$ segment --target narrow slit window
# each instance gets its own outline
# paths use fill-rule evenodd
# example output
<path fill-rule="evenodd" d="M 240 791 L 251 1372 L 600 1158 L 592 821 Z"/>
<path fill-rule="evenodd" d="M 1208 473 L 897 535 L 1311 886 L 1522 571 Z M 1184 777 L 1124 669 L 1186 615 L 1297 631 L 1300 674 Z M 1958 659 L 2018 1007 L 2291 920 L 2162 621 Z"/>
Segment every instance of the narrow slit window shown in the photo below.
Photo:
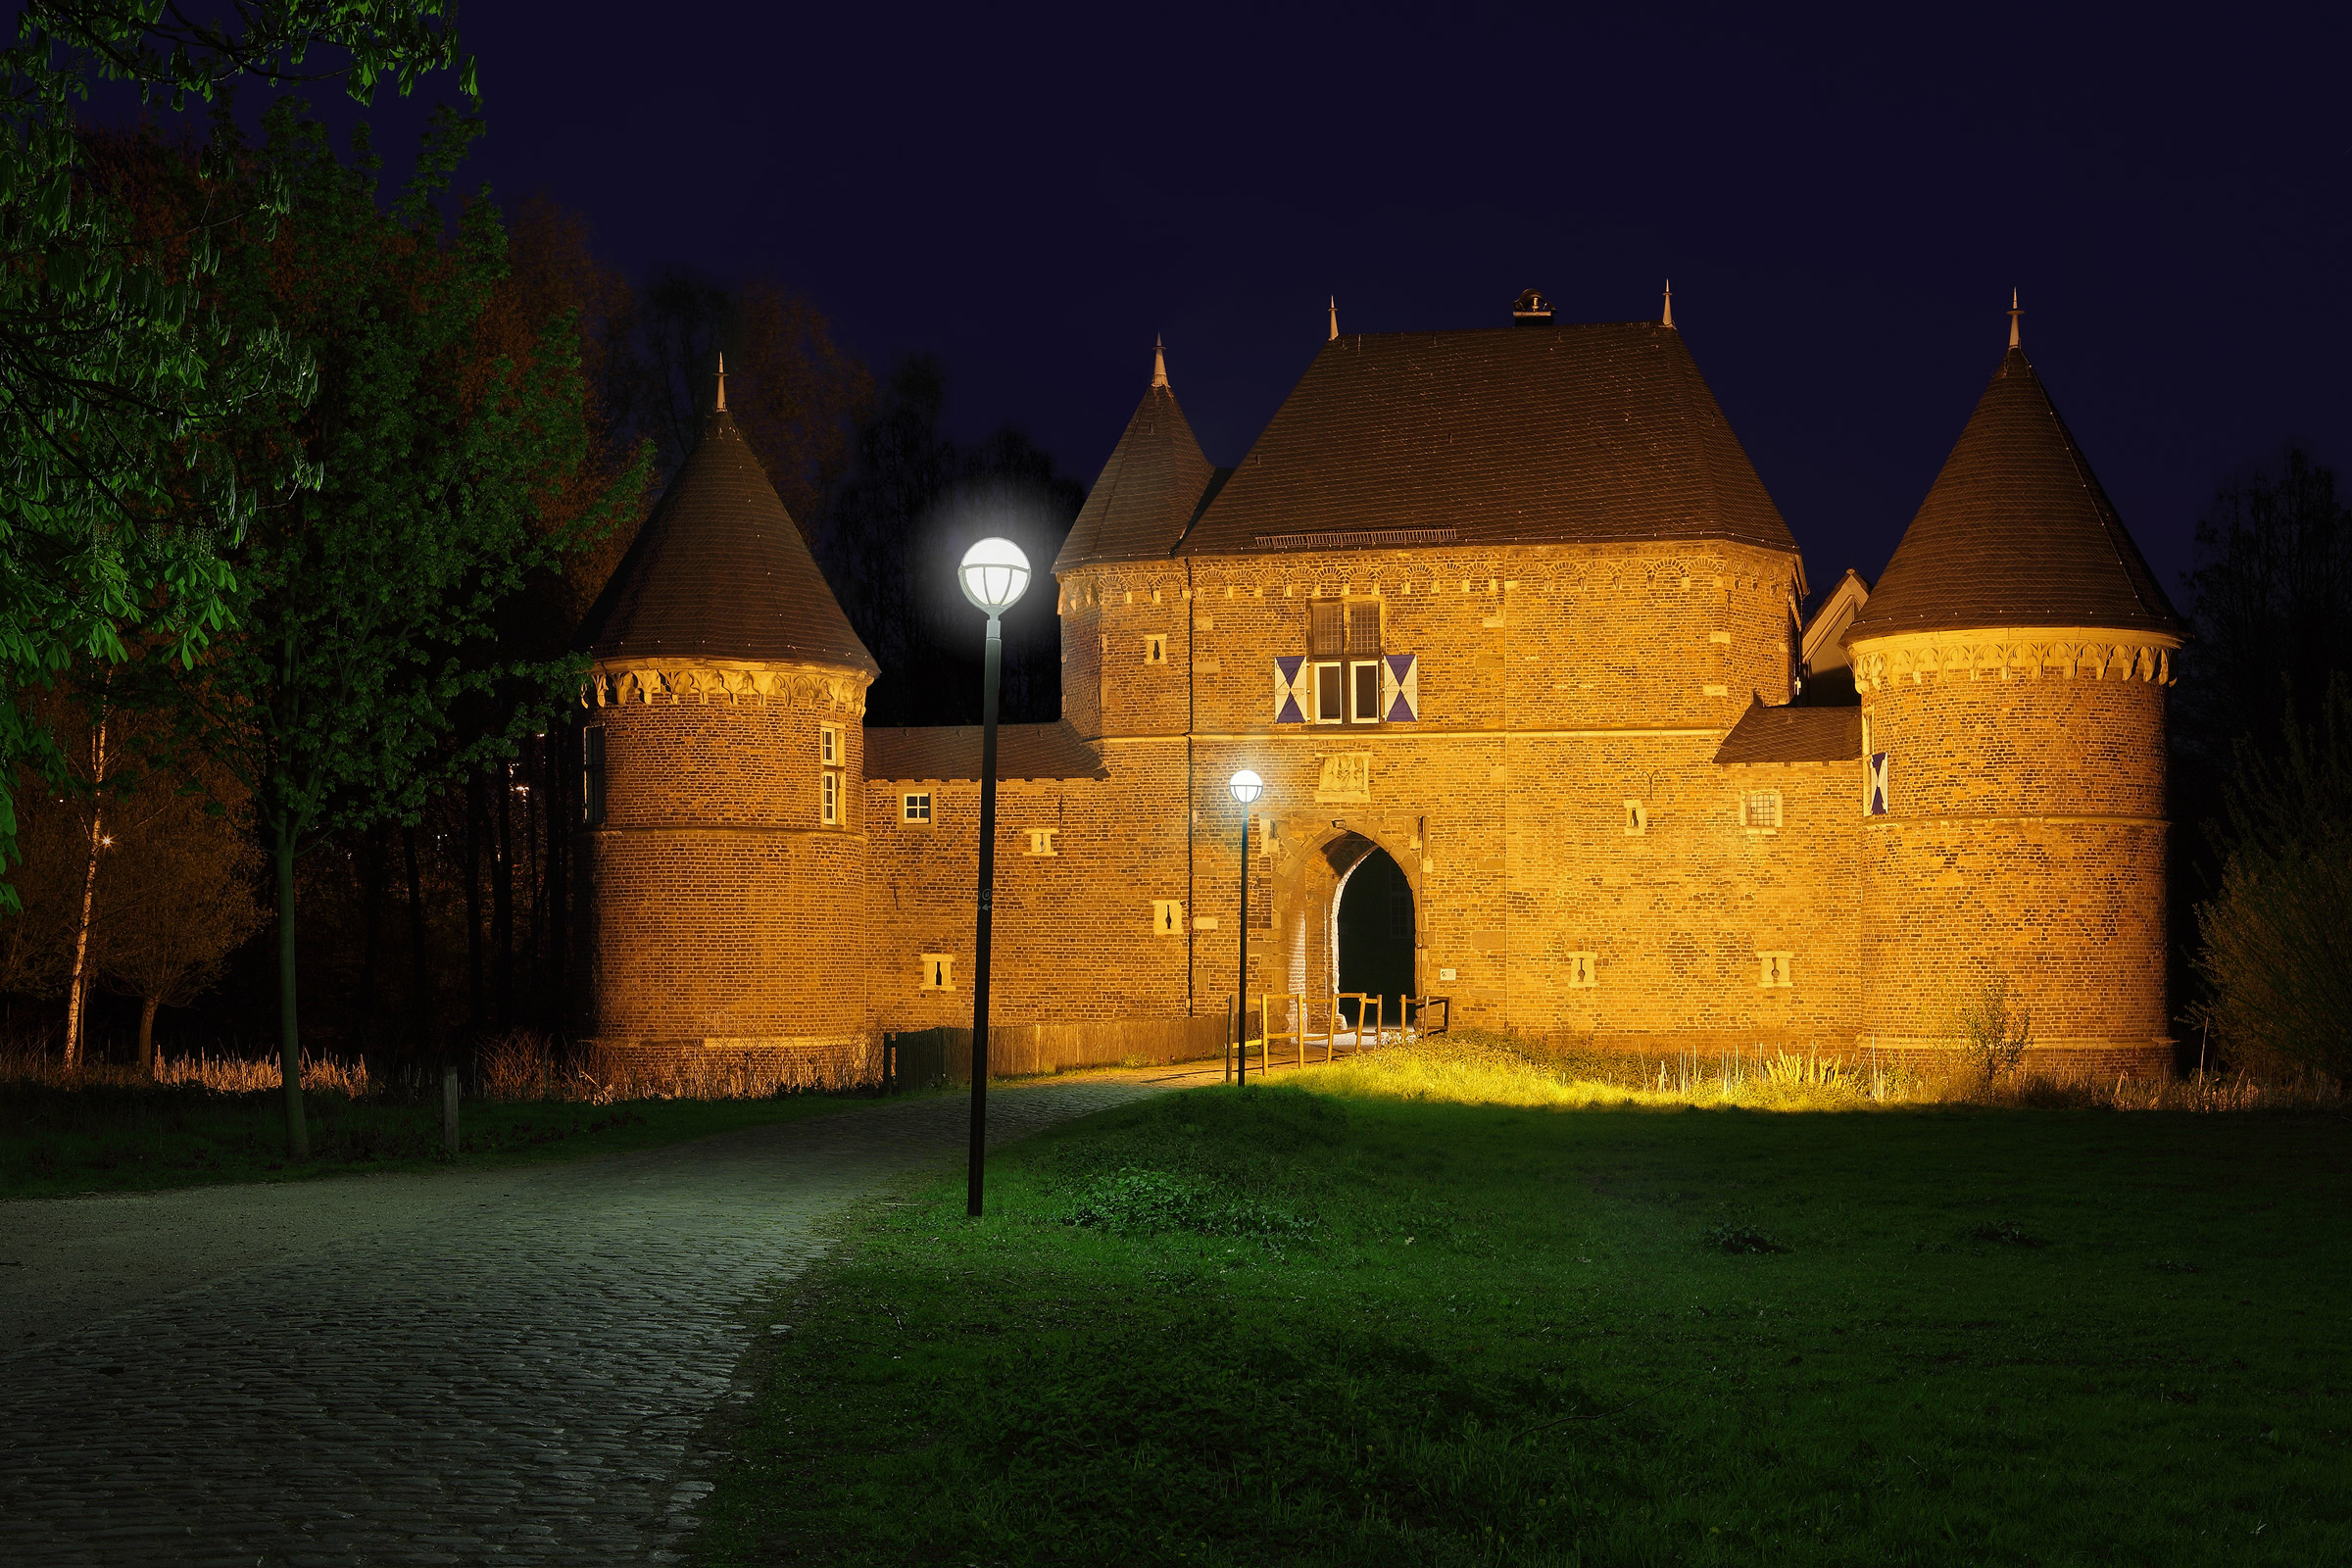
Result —
<path fill-rule="evenodd" d="M 827 767 L 836 767 L 842 765 L 843 744 L 841 725 L 823 722 L 820 726 L 820 764 Z"/>
<path fill-rule="evenodd" d="M 1166 661 L 1166 639 L 1164 634 L 1152 634 L 1144 639 L 1144 662 L 1151 664 L 1163 664 Z"/>
<path fill-rule="evenodd" d="M 1563 955 L 1566 970 L 1566 986 L 1571 989 L 1592 989 L 1597 987 L 1597 952 L 1571 952 Z"/>
<path fill-rule="evenodd" d="M 946 954 L 922 954 L 920 957 L 920 975 L 918 989 L 930 991 L 954 991 L 954 956 Z"/>
<path fill-rule="evenodd" d="M 583 825 L 591 828 L 603 826 L 606 820 L 606 728 L 602 724 L 585 727 L 582 733 L 582 776 L 581 816 Z"/>
<path fill-rule="evenodd" d="M 1645 836 L 1647 823 L 1647 809 L 1644 802 L 1630 798 L 1623 801 L 1624 815 L 1623 832 L 1624 836 Z"/>

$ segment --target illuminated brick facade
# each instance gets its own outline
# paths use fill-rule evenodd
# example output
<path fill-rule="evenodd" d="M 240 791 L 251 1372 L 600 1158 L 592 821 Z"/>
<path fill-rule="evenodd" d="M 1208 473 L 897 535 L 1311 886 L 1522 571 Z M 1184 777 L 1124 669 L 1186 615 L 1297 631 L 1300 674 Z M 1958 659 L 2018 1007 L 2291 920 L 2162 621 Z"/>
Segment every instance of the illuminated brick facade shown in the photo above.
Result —
<path fill-rule="evenodd" d="M 2041 1050 L 2109 1068 L 2164 1069 L 2164 698 L 2178 626 L 2015 349 L 1876 592 L 1848 583 L 1832 600 L 1853 626 L 1810 665 L 1850 664 L 1858 706 L 1803 706 L 1805 583 L 1797 551 L 1670 325 L 1551 328 L 1334 340 L 1240 466 L 1208 466 L 1160 369 L 1049 578 L 1062 622 L 1064 720 L 1007 729 L 1000 789 L 993 1016 L 1004 1024 L 1141 1024 L 1222 1013 L 1235 990 L 1239 813 L 1223 782 L 1246 765 L 1267 780 L 1251 825 L 1250 992 L 1330 993 L 1338 972 L 1336 901 L 1349 871 L 1382 849 L 1410 884 L 1415 991 L 1450 997 L 1455 1022 L 1651 1054 L 1796 1047 L 1894 1060 L 1949 1054 L 1965 997 L 1999 977 L 2032 1008 Z M 870 1061 L 850 1037 L 969 1021 L 978 742 L 971 732 L 873 730 L 842 763 L 862 797 L 820 824 L 813 727 L 860 707 L 870 663 L 845 655 L 780 705 L 754 680 L 615 687 L 624 660 L 600 655 L 593 698 L 606 717 L 610 803 L 596 866 L 599 1037 L 636 1042 L 770 1038 Z"/>

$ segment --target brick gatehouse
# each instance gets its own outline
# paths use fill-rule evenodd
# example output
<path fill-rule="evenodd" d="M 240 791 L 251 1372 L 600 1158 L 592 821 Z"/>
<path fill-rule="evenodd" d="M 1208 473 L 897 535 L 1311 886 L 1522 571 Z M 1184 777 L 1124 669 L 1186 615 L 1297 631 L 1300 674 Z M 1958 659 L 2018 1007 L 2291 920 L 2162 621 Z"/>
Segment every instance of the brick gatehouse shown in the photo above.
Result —
<path fill-rule="evenodd" d="M 2032 1007 L 2036 1054 L 2115 1070 L 2167 1070 L 2165 699 L 2180 623 L 2015 338 L 1876 587 L 1849 572 L 1813 613 L 1798 548 L 1671 320 L 1562 325 L 1533 290 L 1497 329 L 1344 335 L 1337 328 L 1239 466 L 1219 469 L 1200 450 L 1156 353 L 1151 382 L 1051 570 L 1061 622 L 1063 718 L 1002 734 L 993 1016 L 1148 1043 L 1218 1037 L 1235 976 L 1241 818 L 1224 781 L 1246 765 L 1269 784 L 1249 824 L 1250 992 L 1447 995 L 1455 1023 L 1652 1054 L 1788 1047 L 1886 1057 L 1953 1051 L 1961 999 L 1998 976 Z M 864 692 L 878 673 L 723 404 L 588 620 L 584 934 L 592 1034 L 624 1049 L 795 1052 L 836 1079 L 872 1075 L 881 1032 L 969 1023 L 978 732 L 864 729 Z"/>

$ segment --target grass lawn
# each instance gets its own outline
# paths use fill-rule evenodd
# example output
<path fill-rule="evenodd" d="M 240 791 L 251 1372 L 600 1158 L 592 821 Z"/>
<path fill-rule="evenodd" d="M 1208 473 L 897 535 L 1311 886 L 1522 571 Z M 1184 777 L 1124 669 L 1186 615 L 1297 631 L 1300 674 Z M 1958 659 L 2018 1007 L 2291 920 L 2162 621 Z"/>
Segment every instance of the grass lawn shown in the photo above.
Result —
<path fill-rule="evenodd" d="M 45 1197 L 424 1168 L 443 1163 L 440 1105 L 313 1090 L 305 1098 L 313 1158 L 298 1164 L 286 1160 L 283 1100 L 276 1089 L 230 1095 L 198 1087 L 73 1088 L 0 1082 L 0 1198 Z M 808 1094 L 761 1100 L 645 1100 L 598 1105 L 575 1102 L 465 1102 L 460 1113 L 463 1162 L 476 1168 L 618 1152 L 829 1112 L 861 1103 L 857 1097 Z"/>
<path fill-rule="evenodd" d="M 966 1222 L 959 1177 L 868 1210 L 839 1252 L 780 1307 L 698 1544 L 707 1563 L 977 1564 L 2281 1563 L 2352 1562 L 2352 1130 L 2341 1116 L 1904 1107 L 1823 1112 L 1473 1103 L 1399 1097 L 1346 1069 L 1168 1096 L 1046 1134 L 995 1156 L 987 1220 Z"/>

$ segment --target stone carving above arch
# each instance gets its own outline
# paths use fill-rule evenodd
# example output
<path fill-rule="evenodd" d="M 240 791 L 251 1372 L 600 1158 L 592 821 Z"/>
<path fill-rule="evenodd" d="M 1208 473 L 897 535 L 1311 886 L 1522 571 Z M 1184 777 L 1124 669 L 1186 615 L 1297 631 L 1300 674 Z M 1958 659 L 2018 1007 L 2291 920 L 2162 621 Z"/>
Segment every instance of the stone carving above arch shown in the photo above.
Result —
<path fill-rule="evenodd" d="M 1874 691 L 1901 683 L 1923 684 L 1932 679 L 2031 680 L 2045 678 L 2134 680 L 2167 687 L 2177 679 L 2170 658 L 2180 645 L 2178 638 L 2166 634 L 2092 628 L 1995 628 L 1945 632 L 1905 633 L 1858 641 L 1850 651 L 1857 688 Z"/>
<path fill-rule="evenodd" d="M 868 681 L 863 675 L 825 667 L 733 662 L 631 662 L 593 665 L 579 692 L 582 708 L 599 709 L 635 705 L 724 704 L 814 710 L 850 717 L 862 717 Z"/>

